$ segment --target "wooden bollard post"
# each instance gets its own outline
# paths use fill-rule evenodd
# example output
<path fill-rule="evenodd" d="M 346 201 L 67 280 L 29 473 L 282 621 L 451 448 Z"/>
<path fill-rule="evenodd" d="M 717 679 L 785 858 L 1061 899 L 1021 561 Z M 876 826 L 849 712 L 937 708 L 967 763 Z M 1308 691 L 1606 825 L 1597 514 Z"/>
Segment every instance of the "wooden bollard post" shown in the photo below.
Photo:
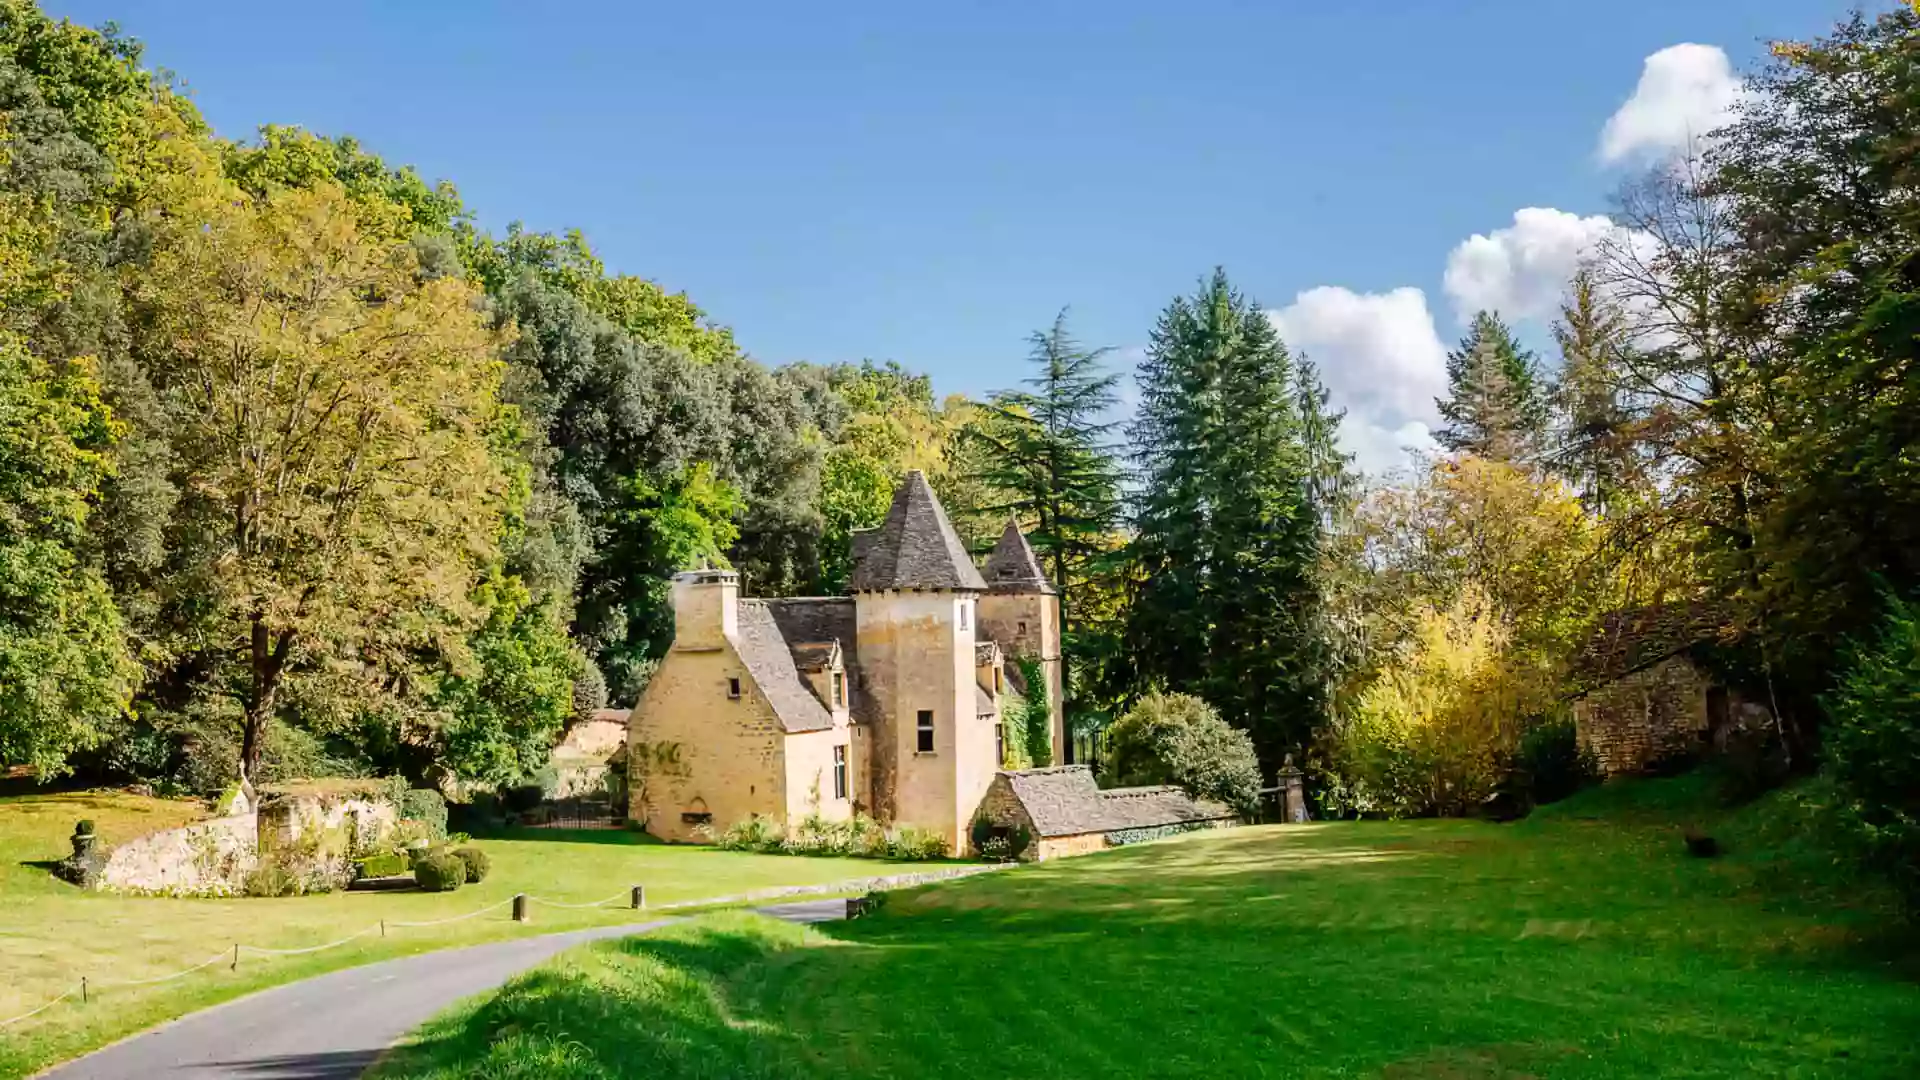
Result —
<path fill-rule="evenodd" d="M 512 908 L 512 919 L 518 923 L 526 923 L 530 921 L 528 898 L 526 894 L 522 893 L 514 896 Z"/>
<path fill-rule="evenodd" d="M 88 982 L 87 977 L 83 976 L 80 981 L 81 996 L 83 1004 L 88 1003 Z"/>
<path fill-rule="evenodd" d="M 636 884 L 632 886 L 631 895 L 631 909 L 638 910 L 645 908 L 645 899 L 644 886 Z"/>
<path fill-rule="evenodd" d="M 240 954 L 240 945 L 236 942 L 233 949 L 233 959 L 229 970 L 237 970 L 237 967 Z"/>

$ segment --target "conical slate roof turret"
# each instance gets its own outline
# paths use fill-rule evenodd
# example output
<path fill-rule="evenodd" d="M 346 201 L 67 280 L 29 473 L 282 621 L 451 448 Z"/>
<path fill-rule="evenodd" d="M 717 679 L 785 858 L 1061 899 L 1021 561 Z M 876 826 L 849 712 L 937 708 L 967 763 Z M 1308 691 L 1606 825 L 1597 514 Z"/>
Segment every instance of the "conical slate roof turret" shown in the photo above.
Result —
<path fill-rule="evenodd" d="M 1057 591 L 1045 576 L 1031 547 L 1019 527 L 1016 519 L 1011 518 L 987 561 L 984 575 L 990 592 L 1023 594 L 1036 593 L 1051 594 Z"/>
<path fill-rule="evenodd" d="M 985 591 L 987 586 L 965 550 L 923 472 L 914 469 L 896 490 L 887 516 L 881 527 L 866 534 L 856 534 L 853 546 L 857 562 L 847 584 L 851 592 L 897 589 Z"/>

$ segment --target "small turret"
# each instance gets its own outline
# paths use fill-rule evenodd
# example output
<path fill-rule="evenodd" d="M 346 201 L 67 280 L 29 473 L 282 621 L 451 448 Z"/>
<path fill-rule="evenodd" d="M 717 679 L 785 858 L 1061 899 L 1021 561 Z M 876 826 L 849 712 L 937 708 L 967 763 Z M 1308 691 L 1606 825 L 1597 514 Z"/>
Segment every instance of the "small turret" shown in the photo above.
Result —
<path fill-rule="evenodd" d="M 1052 720 L 1053 764 L 1063 763 L 1069 752 L 1064 728 L 1061 659 L 1061 613 L 1058 589 L 1048 580 L 1029 542 L 1020 530 L 1017 520 L 1010 519 L 987 561 L 984 575 L 988 592 L 979 600 L 979 619 L 983 634 L 1002 644 L 1011 659 L 1039 660 L 1044 675 Z"/>

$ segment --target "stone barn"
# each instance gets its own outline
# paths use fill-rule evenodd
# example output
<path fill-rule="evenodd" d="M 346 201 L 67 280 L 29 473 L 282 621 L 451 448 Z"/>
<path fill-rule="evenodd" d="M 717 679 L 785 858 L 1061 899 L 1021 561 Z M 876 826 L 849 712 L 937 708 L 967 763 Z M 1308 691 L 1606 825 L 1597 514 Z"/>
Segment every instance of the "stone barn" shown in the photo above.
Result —
<path fill-rule="evenodd" d="M 1765 704 L 1728 685 L 1710 661 L 1723 647 L 1727 618 L 1711 605 L 1698 602 L 1649 606 L 1606 615 L 1575 661 L 1572 677 L 1578 692 L 1571 703 L 1580 745 L 1592 752 L 1607 776 L 1644 773 L 1724 747 L 1735 732 L 1771 730 L 1773 717 Z"/>
<path fill-rule="evenodd" d="M 1082 854 L 1193 830 L 1236 825 L 1239 815 L 1223 804 L 1194 799 L 1177 787 L 1164 786 L 1100 789 L 1086 764 L 998 772 L 981 803 L 978 817 L 992 832 L 1011 837 L 1023 834 L 1029 843 L 1017 856 L 1028 862 Z"/>

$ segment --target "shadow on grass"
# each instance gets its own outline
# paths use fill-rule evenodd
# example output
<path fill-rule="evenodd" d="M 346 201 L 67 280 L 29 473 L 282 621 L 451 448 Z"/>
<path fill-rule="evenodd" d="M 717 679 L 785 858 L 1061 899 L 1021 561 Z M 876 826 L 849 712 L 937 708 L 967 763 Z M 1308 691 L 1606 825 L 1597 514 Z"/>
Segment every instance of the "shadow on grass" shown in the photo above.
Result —
<path fill-rule="evenodd" d="M 422 1080 L 472 1076 L 847 1077 L 924 1075 L 1493 1077 L 1564 1071 L 1564 1063 L 1592 1061 L 1604 1075 L 1825 1075 L 1843 1058 L 1849 1075 L 1916 1076 L 1920 1050 L 1898 1032 L 1920 1029 L 1920 993 L 1810 920 L 1789 921 L 1700 889 L 1702 867 L 1681 861 L 1637 863 L 1615 848 L 1528 842 L 1496 829 L 1453 826 L 1245 834 L 1157 845 L 894 895 L 876 917 L 807 930 L 740 915 L 715 916 L 649 936 L 599 944 L 513 983 L 494 999 L 437 1021 L 381 1075 Z M 1789 949 L 1761 947 L 1773 937 L 1798 935 Z"/>

